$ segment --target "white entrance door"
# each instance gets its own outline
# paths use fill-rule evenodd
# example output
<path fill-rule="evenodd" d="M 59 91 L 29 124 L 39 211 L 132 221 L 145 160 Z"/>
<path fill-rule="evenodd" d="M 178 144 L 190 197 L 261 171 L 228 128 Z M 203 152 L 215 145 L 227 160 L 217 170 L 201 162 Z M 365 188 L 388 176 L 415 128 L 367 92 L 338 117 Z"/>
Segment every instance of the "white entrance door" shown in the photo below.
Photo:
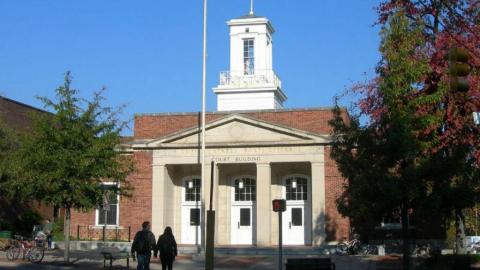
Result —
<path fill-rule="evenodd" d="M 287 201 L 287 205 L 286 210 L 284 213 L 283 224 L 283 233 L 284 243 L 287 245 L 305 245 L 305 208 L 303 204 L 292 204 Z"/>
<path fill-rule="evenodd" d="M 247 245 L 252 245 L 253 225 L 252 227 L 253 221 L 253 209 L 252 205 L 236 205 L 231 207 L 232 215 L 232 222 L 231 226 L 232 230 L 232 244 Z"/>
<path fill-rule="evenodd" d="M 308 190 L 308 179 L 303 176 L 290 176 L 285 179 L 284 193 L 286 200 L 286 210 L 283 214 L 282 227 L 284 243 L 286 245 L 304 245 L 308 243 L 311 235 L 311 216 L 309 204 L 310 200 L 310 193 Z"/>
<path fill-rule="evenodd" d="M 256 180 L 252 177 L 239 177 L 233 180 L 231 213 L 231 244 L 242 245 L 251 245 L 255 243 L 256 235 L 256 213 L 255 209 L 256 193 Z"/>
<path fill-rule="evenodd" d="M 201 182 L 199 177 L 193 177 L 185 179 L 183 189 L 182 196 L 181 231 L 181 244 L 194 244 L 199 245 L 201 242 L 201 207 L 200 200 Z"/>
<path fill-rule="evenodd" d="M 201 242 L 200 236 L 201 208 L 198 206 L 194 206 L 182 205 L 182 231 L 181 236 L 182 244 L 200 244 Z"/>

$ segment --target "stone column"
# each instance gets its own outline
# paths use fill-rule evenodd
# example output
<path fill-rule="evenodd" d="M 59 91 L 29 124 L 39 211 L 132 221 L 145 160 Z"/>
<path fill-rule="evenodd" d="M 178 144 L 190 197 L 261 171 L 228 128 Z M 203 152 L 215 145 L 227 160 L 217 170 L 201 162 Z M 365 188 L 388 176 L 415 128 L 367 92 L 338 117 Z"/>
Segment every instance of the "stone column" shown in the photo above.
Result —
<path fill-rule="evenodd" d="M 269 163 L 257 163 L 257 177 L 256 182 L 257 186 L 256 207 L 256 232 L 257 246 L 259 247 L 270 246 L 271 244 L 270 234 L 271 226 L 271 213 L 272 209 L 271 204 L 271 167 Z"/>
<path fill-rule="evenodd" d="M 312 188 L 312 246 L 318 246 L 324 243 L 325 239 L 325 186 L 325 171 L 324 162 L 311 162 Z"/>
<path fill-rule="evenodd" d="M 155 236 L 157 236 L 163 233 L 164 223 L 164 216 L 165 202 L 164 198 L 165 192 L 165 182 L 167 178 L 166 175 L 166 167 L 164 164 L 160 165 L 153 164 L 152 181 L 152 214 L 151 229 Z"/>

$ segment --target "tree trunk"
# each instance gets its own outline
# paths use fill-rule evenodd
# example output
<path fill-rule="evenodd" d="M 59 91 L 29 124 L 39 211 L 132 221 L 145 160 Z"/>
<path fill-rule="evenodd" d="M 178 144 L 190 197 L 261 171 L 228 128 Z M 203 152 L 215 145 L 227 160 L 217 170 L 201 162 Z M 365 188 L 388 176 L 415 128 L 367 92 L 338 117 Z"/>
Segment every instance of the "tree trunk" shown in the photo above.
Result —
<path fill-rule="evenodd" d="M 466 254 L 465 239 L 465 229 L 464 225 L 465 217 L 464 217 L 462 209 L 456 209 L 455 212 L 455 217 L 456 237 L 456 241 L 455 245 L 456 249 L 456 254 Z"/>
<path fill-rule="evenodd" d="M 65 225 L 64 229 L 65 241 L 64 260 L 65 263 L 69 263 L 70 251 L 70 224 L 71 220 L 70 209 L 68 206 L 66 209 Z"/>
<path fill-rule="evenodd" d="M 403 247 L 402 245 L 403 261 L 403 270 L 407 270 L 411 269 L 410 264 L 410 241 L 408 223 L 408 212 L 407 205 L 405 202 L 402 204 L 401 211 L 401 215 L 402 233 Z"/>

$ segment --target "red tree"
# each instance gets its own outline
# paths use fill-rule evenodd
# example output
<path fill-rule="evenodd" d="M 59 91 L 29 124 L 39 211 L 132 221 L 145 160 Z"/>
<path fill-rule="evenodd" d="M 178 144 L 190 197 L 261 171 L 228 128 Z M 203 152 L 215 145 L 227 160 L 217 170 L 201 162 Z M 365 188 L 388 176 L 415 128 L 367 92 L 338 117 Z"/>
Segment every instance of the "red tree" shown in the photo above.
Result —
<path fill-rule="evenodd" d="M 480 186 L 477 179 L 480 169 L 480 127 L 473 122 L 473 113 L 480 111 L 480 0 L 385 0 L 378 7 L 379 18 L 377 23 L 388 29 L 390 20 L 400 12 L 405 12 L 412 29 L 422 29 L 421 37 L 423 42 L 419 42 L 414 53 L 404 56 L 410 60 L 418 57 L 418 63 L 423 63 L 425 56 L 428 57 L 428 71 L 415 79 L 413 90 L 398 95 L 399 102 L 392 102 L 392 96 L 385 96 L 390 93 L 384 91 L 385 76 L 391 76 L 392 71 L 384 56 L 377 67 L 377 76 L 368 83 L 354 86 L 353 91 L 361 94 L 358 106 L 359 114 L 368 117 L 367 126 L 372 126 L 388 119 L 391 112 L 389 106 L 413 106 L 410 127 L 421 150 L 419 155 L 413 159 L 413 163 L 420 159 L 428 161 L 432 164 L 422 167 L 422 180 L 424 185 L 429 187 L 429 199 L 443 205 L 438 207 L 447 217 L 453 210 L 455 214 L 457 231 L 457 252 L 463 252 L 464 220 L 462 210 L 473 206 L 478 200 Z M 472 69 L 468 77 L 470 88 L 465 92 L 451 90 L 448 53 L 453 48 L 461 48 L 467 51 L 470 56 L 468 63 Z M 430 172 L 425 172 L 425 168 L 429 168 Z"/>

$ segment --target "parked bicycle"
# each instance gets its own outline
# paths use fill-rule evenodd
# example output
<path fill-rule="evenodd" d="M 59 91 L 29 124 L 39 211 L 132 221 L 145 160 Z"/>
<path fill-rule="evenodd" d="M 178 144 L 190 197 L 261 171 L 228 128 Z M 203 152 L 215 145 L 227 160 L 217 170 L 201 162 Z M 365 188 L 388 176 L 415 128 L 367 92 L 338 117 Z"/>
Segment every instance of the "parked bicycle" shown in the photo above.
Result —
<path fill-rule="evenodd" d="M 7 249 L 6 254 L 7 259 L 11 261 L 16 260 L 22 253 L 24 261 L 26 259 L 33 263 L 39 263 L 43 260 L 44 254 L 44 245 L 42 242 L 41 244 L 36 241 L 30 241 L 25 239 L 21 236 L 15 235 L 14 237 L 15 239 L 9 248 Z"/>
<path fill-rule="evenodd" d="M 431 249 L 429 244 L 416 244 L 412 252 L 412 255 L 419 257 L 426 256 L 430 256 L 431 252 Z"/>
<path fill-rule="evenodd" d="M 360 252 L 361 241 L 355 238 L 354 239 L 337 244 L 336 249 L 336 253 L 340 255 L 351 255 L 358 254 L 359 250 Z"/>
<path fill-rule="evenodd" d="M 367 244 L 362 244 L 361 241 L 356 238 L 354 238 L 354 239 L 337 244 L 336 249 L 336 254 L 341 255 L 369 255 L 376 254 L 378 253 L 377 248 L 376 246 Z"/>
<path fill-rule="evenodd" d="M 476 254 L 480 253 L 480 241 L 476 242 L 473 242 L 467 245 L 467 254 Z"/>

